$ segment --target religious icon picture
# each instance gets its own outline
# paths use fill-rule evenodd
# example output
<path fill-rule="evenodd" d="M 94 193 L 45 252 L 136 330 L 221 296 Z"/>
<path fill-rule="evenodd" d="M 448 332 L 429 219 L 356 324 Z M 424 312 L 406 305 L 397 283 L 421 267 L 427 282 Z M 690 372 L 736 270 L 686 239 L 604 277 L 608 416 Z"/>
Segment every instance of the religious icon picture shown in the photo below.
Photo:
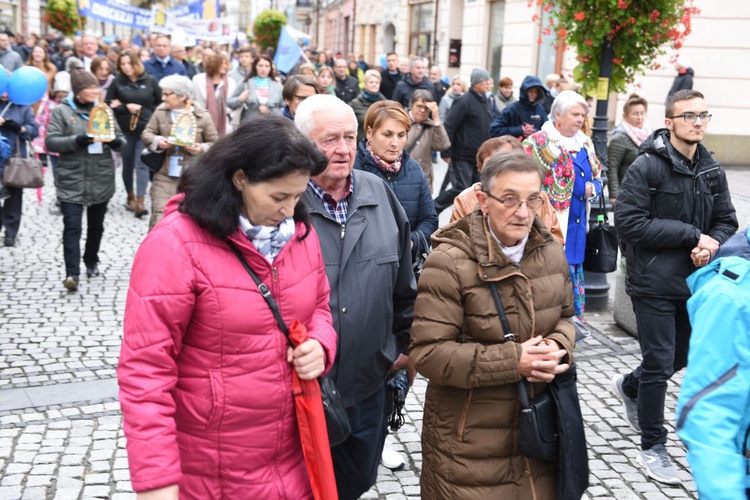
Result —
<path fill-rule="evenodd" d="M 168 143 L 176 146 L 191 147 L 195 146 L 196 141 L 197 123 L 194 115 L 191 110 L 191 106 L 189 104 L 186 109 L 177 116 L 172 126 L 168 140 Z"/>
<path fill-rule="evenodd" d="M 95 142 L 109 142 L 115 139 L 115 121 L 112 109 L 106 103 L 101 103 L 93 107 L 90 116 L 88 126 L 88 135 L 92 137 Z"/>

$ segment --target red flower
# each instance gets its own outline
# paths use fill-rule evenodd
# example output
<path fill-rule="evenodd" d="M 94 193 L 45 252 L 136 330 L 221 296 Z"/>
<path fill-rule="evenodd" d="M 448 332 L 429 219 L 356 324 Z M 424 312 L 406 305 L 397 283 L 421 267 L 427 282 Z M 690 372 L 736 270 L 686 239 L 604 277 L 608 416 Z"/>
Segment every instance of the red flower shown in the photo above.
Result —
<path fill-rule="evenodd" d="M 622 62 L 622 60 L 617 58 L 614 58 L 612 59 L 615 64 L 621 64 Z"/>
<path fill-rule="evenodd" d="M 574 18 L 578 21 L 582 21 L 584 20 L 586 16 L 584 12 L 580 11 L 582 12 L 577 12 L 574 16 Z"/>
<path fill-rule="evenodd" d="M 557 32 L 558 36 L 561 38 L 567 37 L 568 33 L 568 31 L 564 28 L 560 28 Z"/>
<path fill-rule="evenodd" d="M 592 41 L 590 39 L 586 39 L 584 43 L 588 46 L 592 46 Z"/>
<path fill-rule="evenodd" d="M 618 8 L 622 9 L 626 9 L 629 7 L 627 3 L 623 0 L 618 0 Z"/>
<path fill-rule="evenodd" d="M 631 17 L 630 20 L 632 24 L 635 24 L 636 23 L 636 19 L 635 17 Z"/>
<path fill-rule="evenodd" d="M 532 21 L 535 22 L 536 22 L 540 19 L 539 18 L 538 14 L 534 14 L 532 17 Z"/>

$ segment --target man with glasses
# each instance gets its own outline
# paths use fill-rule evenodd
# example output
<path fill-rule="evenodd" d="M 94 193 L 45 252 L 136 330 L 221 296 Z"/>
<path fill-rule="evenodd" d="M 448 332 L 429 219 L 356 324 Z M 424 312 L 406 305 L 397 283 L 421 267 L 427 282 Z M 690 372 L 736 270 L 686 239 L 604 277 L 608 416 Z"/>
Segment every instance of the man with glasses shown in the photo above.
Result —
<path fill-rule="evenodd" d="M 616 227 L 624 245 L 627 264 L 626 291 L 632 298 L 642 355 L 642 364 L 629 374 L 614 376 L 611 390 L 623 402 L 623 418 L 641 437 L 641 453 L 638 458 L 651 478 L 666 484 L 677 484 L 683 481 L 666 451 L 667 431 L 664 426 L 664 411 L 667 383 L 673 374 L 686 366 L 691 329 L 686 303 L 691 294 L 685 280 L 696 268 L 706 265 L 722 244 L 737 231 L 738 223 L 722 167 L 701 143 L 711 118 L 702 93 L 691 90 L 680 90 L 670 97 L 666 107 L 665 128 L 657 130 L 641 144 L 639 155 L 630 167 L 621 185 L 614 211 Z"/>

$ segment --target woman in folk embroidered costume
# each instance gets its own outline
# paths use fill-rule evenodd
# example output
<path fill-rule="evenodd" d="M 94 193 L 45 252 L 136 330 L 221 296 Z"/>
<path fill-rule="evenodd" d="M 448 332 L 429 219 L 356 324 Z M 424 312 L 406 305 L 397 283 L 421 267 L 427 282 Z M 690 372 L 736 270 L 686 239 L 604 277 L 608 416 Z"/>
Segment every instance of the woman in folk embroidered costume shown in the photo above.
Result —
<path fill-rule="evenodd" d="M 264 117 L 240 125 L 237 130 L 221 139 L 180 178 L 179 194 L 169 199 L 163 220 L 149 233 L 136 254 L 126 303 L 123 340 L 118 375 L 132 485 L 140 498 L 179 499 L 313 499 L 312 491 L 300 439 L 292 387 L 293 370 L 304 380 L 313 380 L 332 368 L 338 343 L 329 308 L 330 291 L 319 241 L 300 200 L 311 176 L 326 170 L 327 158 L 284 117 Z M 230 247 L 231 242 L 275 298 L 286 325 L 298 321 L 308 329 L 309 339 L 292 350 L 263 296 Z"/>
<path fill-rule="evenodd" d="M 557 213 L 561 228 L 565 234 L 565 252 L 568 260 L 575 299 L 576 316 L 582 318 L 585 305 L 583 263 L 586 242 L 588 205 L 590 200 L 601 194 L 602 188 L 601 178 L 602 166 L 595 154 L 592 140 L 581 131 L 588 112 L 588 106 L 582 96 L 572 91 L 562 91 L 556 98 L 551 107 L 550 120 L 545 123 L 540 131 L 528 137 L 523 143 L 527 153 L 537 162 L 544 172 L 543 187 Z"/>

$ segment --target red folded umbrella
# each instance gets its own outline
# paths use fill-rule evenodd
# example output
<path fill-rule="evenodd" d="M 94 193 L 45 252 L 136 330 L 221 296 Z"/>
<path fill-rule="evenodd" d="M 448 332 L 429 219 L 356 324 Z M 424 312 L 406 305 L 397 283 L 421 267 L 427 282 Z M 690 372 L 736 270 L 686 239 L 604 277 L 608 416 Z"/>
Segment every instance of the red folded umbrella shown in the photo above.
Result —
<path fill-rule="evenodd" d="M 295 370 L 293 370 L 293 392 L 297 418 L 302 447 L 315 500 L 337 500 L 338 496 L 330 449 L 328 434 L 320 387 L 318 380 L 301 380 Z M 289 328 L 289 338 L 295 348 L 308 340 L 307 328 L 298 321 L 294 321 Z"/>

